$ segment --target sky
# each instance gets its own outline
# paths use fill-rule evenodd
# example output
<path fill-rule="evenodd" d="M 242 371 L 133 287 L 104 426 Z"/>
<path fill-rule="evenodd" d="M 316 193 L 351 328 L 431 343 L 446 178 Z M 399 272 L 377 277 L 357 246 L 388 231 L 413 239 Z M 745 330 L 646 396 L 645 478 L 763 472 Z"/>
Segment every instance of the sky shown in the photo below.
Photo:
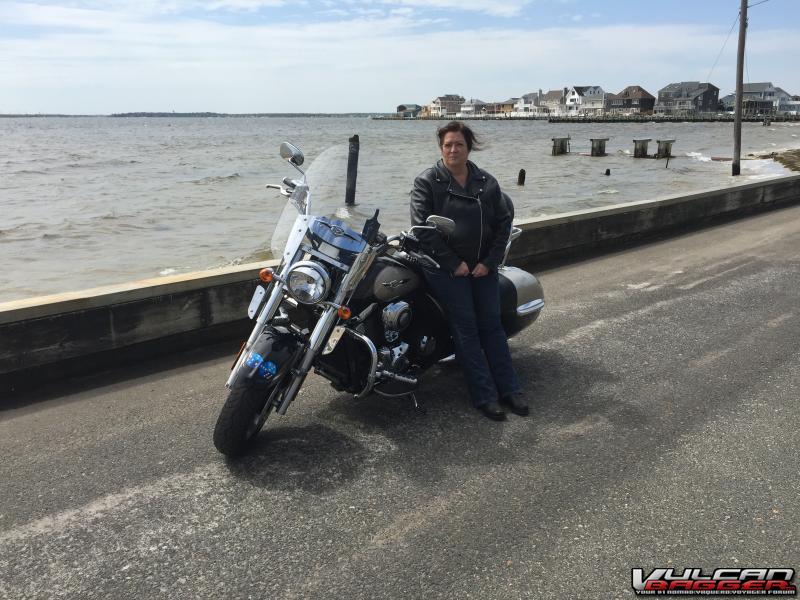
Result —
<path fill-rule="evenodd" d="M 734 90 L 740 0 L 83 0 L 0 1 L 0 113 L 104 114 L 140 111 L 255 113 L 308 112 L 393 112 L 400 103 L 427 104 L 437 96 L 450 93 L 494 102 L 536 91 L 583 85 L 600 85 L 607 93 L 616 93 L 629 85 L 640 85 L 653 94 L 672 81 L 709 81 L 721 89 L 721 96 Z M 749 0 L 745 82 L 769 81 L 794 95 L 800 93 L 800 0 Z"/>

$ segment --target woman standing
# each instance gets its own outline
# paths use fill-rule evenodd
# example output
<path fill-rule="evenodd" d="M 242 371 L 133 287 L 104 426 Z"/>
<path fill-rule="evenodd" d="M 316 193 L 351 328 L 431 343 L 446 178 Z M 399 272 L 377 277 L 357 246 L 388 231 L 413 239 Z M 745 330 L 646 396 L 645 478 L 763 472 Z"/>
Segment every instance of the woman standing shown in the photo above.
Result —
<path fill-rule="evenodd" d="M 434 294 L 447 312 L 456 350 L 456 357 L 466 378 L 473 403 L 484 415 L 493 420 L 505 420 L 505 412 L 500 404 L 508 405 L 515 414 L 528 415 L 529 409 L 520 392 L 520 388 L 512 363 L 506 335 L 501 325 L 499 286 L 497 268 L 502 260 L 511 230 L 512 216 L 496 180 L 469 160 L 469 153 L 478 146 L 475 134 L 465 123 L 454 121 L 440 128 L 437 133 L 442 158 L 416 178 L 411 195 L 411 225 L 423 225 L 428 216 L 434 214 L 450 218 L 455 222 L 455 231 L 446 239 L 436 231 L 422 231 L 418 236 L 424 249 L 442 267 L 437 270 L 425 269 L 425 276 Z"/>

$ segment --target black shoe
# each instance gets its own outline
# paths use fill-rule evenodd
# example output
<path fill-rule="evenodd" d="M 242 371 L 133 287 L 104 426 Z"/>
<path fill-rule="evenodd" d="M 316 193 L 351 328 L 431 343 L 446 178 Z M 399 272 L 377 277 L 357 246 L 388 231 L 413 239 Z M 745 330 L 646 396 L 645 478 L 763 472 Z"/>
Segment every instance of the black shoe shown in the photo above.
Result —
<path fill-rule="evenodd" d="M 529 415 L 529 406 L 520 393 L 512 393 L 501 398 L 500 402 L 505 405 L 509 406 L 513 413 L 520 416 L 525 416 Z"/>
<path fill-rule="evenodd" d="M 506 413 L 496 401 L 491 401 L 486 403 L 482 404 L 477 407 L 487 418 L 497 421 L 502 421 L 506 419 Z"/>

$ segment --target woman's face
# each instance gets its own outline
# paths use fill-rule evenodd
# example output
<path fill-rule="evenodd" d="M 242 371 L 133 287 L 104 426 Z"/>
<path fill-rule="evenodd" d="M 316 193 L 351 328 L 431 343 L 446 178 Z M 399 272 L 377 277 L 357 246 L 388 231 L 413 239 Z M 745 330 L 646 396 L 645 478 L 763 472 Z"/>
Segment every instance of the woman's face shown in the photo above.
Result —
<path fill-rule="evenodd" d="M 441 150 L 443 161 L 448 170 L 461 171 L 466 165 L 469 153 L 464 135 L 460 132 L 447 132 L 443 139 Z"/>

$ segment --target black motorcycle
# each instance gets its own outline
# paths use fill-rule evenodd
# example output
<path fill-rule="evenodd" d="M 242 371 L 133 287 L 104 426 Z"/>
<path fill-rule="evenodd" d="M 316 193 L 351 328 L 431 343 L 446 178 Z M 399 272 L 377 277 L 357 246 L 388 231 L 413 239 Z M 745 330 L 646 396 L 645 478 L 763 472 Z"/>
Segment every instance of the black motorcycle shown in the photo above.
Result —
<path fill-rule="evenodd" d="M 446 236 L 454 230 L 453 220 L 438 216 L 428 217 L 426 224 L 387 238 L 380 230 L 377 211 L 364 221 L 360 232 L 353 228 L 353 221 L 361 220 L 353 207 L 341 206 L 345 184 L 336 173 L 344 173 L 348 147 L 334 147 L 322 153 L 307 172 L 302 171 L 303 153 L 290 143 L 282 143 L 279 154 L 303 175 L 300 179 L 284 178 L 282 185 L 267 185 L 289 199 L 273 236 L 272 251 L 281 261 L 278 269 L 263 269 L 259 276 L 266 286 L 257 286 L 248 310 L 249 317 L 257 319 L 249 339 L 243 344 L 226 385 L 230 391 L 216 423 L 213 442 L 219 451 L 231 457 L 241 453 L 263 426 L 270 412 L 285 414 L 312 368 L 336 389 L 361 398 L 373 393 L 387 397 L 413 396 L 422 375 L 432 365 L 452 357 L 454 351 L 445 311 L 427 288 L 421 269 L 439 267 L 435 261 L 423 252 L 415 233 L 422 229 L 435 230 Z M 504 265 L 499 268 L 503 327 L 509 337 L 535 321 L 544 306 L 543 288 L 535 276 L 518 268 Z M 514 227 L 505 253 L 521 232 Z M 317 212 L 311 212 L 313 194 Z"/>

